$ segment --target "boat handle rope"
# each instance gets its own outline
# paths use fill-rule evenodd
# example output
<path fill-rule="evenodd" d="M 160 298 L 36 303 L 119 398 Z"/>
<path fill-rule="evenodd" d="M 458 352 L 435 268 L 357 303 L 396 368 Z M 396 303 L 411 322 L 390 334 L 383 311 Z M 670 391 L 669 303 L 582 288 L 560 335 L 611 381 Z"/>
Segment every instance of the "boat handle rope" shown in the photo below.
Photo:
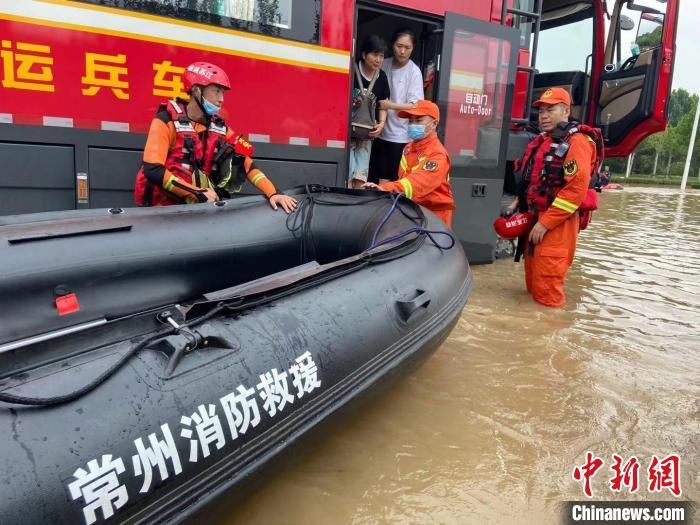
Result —
<path fill-rule="evenodd" d="M 374 232 L 369 250 L 371 250 L 380 246 L 393 242 L 413 233 L 422 234 L 427 236 L 435 246 L 441 250 L 448 250 L 454 247 L 456 240 L 454 236 L 451 232 L 445 231 L 429 230 L 422 227 L 414 227 L 387 238 L 377 243 L 377 237 L 380 231 L 395 211 L 400 198 L 405 195 L 402 193 L 396 193 L 393 197 L 393 201 L 391 206 Z M 446 235 L 450 241 L 449 245 L 442 246 L 434 237 L 438 235 Z"/>
<path fill-rule="evenodd" d="M 136 344 L 125 352 L 117 361 L 103 372 L 95 379 L 86 385 L 72 392 L 67 394 L 43 398 L 16 395 L 5 392 L 0 392 L 0 402 L 30 406 L 53 406 L 63 404 L 79 398 L 93 390 L 115 373 L 134 356 L 142 350 L 157 341 L 178 333 L 182 333 L 184 330 L 203 323 L 226 309 L 225 305 L 219 305 L 207 313 L 195 319 L 178 325 L 178 330 L 166 318 L 162 319 L 168 323 L 168 327 Z"/>
<path fill-rule="evenodd" d="M 441 250 L 445 251 L 451 249 L 455 246 L 456 242 L 454 235 L 450 232 L 444 231 L 430 230 L 420 227 L 416 227 L 404 231 L 385 239 L 373 246 L 375 248 L 393 242 L 413 233 L 426 235 L 435 246 Z M 436 235 L 443 235 L 449 237 L 449 245 L 441 245 L 435 238 Z"/>

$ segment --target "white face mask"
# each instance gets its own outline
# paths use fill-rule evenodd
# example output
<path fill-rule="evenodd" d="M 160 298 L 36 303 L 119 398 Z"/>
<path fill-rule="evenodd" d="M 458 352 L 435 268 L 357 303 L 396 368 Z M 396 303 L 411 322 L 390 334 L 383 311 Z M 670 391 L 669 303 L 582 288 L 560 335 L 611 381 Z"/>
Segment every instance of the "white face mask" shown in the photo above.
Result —
<path fill-rule="evenodd" d="M 409 124 L 407 130 L 408 137 L 412 140 L 420 140 L 426 136 L 426 132 L 425 125 L 421 124 Z"/>
<path fill-rule="evenodd" d="M 220 111 L 221 107 L 214 104 L 202 97 L 202 105 L 205 112 L 208 116 L 213 116 L 215 115 Z"/>
<path fill-rule="evenodd" d="M 200 98 L 202 108 L 207 116 L 213 116 L 217 114 L 221 110 L 221 106 L 218 106 L 206 99 L 203 95 L 203 90 L 200 89 L 198 93 L 199 93 L 199 100 Z"/>

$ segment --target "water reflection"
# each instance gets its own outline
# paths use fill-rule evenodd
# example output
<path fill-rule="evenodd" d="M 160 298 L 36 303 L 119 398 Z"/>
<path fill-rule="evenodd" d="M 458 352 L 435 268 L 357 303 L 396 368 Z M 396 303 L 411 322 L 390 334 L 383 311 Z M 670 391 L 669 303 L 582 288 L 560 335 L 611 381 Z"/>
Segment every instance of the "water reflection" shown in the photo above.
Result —
<path fill-rule="evenodd" d="M 574 465 L 580 464 L 587 449 L 608 460 L 614 452 L 627 458 L 636 455 L 642 463 L 642 490 L 628 499 L 650 499 L 643 480 L 650 455 L 681 454 L 683 499 L 700 499 L 700 445 L 700 326 L 700 194 L 652 189 L 605 192 L 591 227 L 580 236 L 578 255 L 567 281 L 567 308 L 554 310 L 534 304 L 524 290 L 522 266 L 506 261 L 475 268 L 474 295 L 451 337 L 424 367 L 321 443 L 297 466 L 282 471 L 243 506 L 232 510 L 223 500 L 207 510 L 196 522 L 266 524 L 514 523 L 559 523 L 558 502 L 582 497 L 581 488 L 570 477 Z M 614 499 L 607 486 L 610 475 L 603 471 L 593 480 L 594 493 L 601 499 Z M 672 499 L 666 492 L 655 499 Z"/>

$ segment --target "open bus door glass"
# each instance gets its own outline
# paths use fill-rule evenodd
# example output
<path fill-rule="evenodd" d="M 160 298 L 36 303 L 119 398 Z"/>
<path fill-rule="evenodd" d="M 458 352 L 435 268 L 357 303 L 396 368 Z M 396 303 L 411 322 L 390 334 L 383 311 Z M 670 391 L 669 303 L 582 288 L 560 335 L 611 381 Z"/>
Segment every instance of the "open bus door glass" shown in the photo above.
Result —
<path fill-rule="evenodd" d="M 610 156 L 620 156 L 629 154 L 643 138 L 655 132 L 662 131 L 666 125 L 667 106 L 670 95 L 675 45 L 676 24 L 678 11 L 678 0 L 618 0 L 615 5 L 605 52 L 605 68 L 602 74 L 595 125 L 601 127 L 606 143 L 606 154 Z"/>
<path fill-rule="evenodd" d="M 443 141 L 451 159 L 451 176 L 456 177 L 472 176 L 502 178 L 512 97 L 516 57 L 519 41 L 519 32 L 507 27 L 488 23 L 447 12 L 441 58 L 438 103 L 441 109 Z"/>
<path fill-rule="evenodd" d="M 441 137 L 451 159 L 450 180 L 456 207 L 451 224 L 470 262 L 475 264 L 493 261 L 496 236 L 491 224 L 499 213 L 506 169 L 506 159 L 517 56 L 521 34 L 516 29 L 447 12 L 445 19 L 443 43 L 439 61 L 437 100 L 441 113 Z"/>

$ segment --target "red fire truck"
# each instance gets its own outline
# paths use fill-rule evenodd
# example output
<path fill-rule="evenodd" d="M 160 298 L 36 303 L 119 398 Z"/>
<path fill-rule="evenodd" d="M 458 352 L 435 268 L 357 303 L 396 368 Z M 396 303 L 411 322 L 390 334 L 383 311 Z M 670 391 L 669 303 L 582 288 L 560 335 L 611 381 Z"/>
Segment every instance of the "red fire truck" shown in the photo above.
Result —
<path fill-rule="evenodd" d="M 531 100 L 549 86 L 563 86 L 571 91 L 575 118 L 604 129 L 608 156 L 627 155 L 647 135 L 664 129 L 673 67 L 678 0 L 555 0 L 18 0 L 0 3 L 1 76 L 0 91 L 0 215 L 88 207 L 133 207 L 132 189 L 147 128 L 159 102 L 183 95 L 183 67 L 198 59 L 217 63 L 229 73 L 234 85 L 225 102 L 226 120 L 255 144 L 258 162 L 279 188 L 308 183 L 344 186 L 347 174 L 347 152 L 353 53 L 367 35 L 376 33 L 387 40 L 398 27 L 411 27 L 420 37 L 412 58 L 424 73 L 425 97 L 437 101 L 443 114 L 440 133 L 452 159 L 451 179 L 458 206 L 453 225 L 472 262 L 492 262 L 496 237 L 489 225 L 499 211 L 504 185 L 508 188 L 512 162 L 523 150 L 532 128 Z"/>

